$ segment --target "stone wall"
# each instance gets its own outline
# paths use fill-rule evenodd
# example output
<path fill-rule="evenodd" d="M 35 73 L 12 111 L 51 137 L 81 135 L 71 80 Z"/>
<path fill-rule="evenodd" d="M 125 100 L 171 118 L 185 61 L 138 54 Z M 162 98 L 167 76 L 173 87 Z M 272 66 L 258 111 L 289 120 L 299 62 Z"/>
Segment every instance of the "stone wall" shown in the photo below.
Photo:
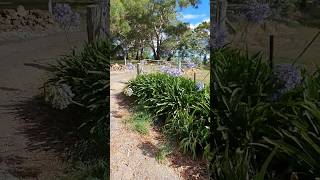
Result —
<path fill-rule="evenodd" d="M 0 9 L 0 32 L 7 31 L 15 31 L 19 30 L 26 31 L 45 31 L 48 29 L 58 27 L 58 24 L 54 22 L 53 18 L 52 17 L 49 13 L 48 11 L 35 9 L 31 10 L 26 10 L 22 5 L 18 6 L 16 10 L 14 9 Z"/>

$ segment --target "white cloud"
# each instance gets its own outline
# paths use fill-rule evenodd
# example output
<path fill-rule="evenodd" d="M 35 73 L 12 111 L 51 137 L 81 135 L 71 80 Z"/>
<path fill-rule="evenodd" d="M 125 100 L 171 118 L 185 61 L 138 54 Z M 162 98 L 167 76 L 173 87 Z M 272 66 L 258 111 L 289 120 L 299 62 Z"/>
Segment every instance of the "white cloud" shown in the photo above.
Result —
<path fill-rule="evenodd" d="M 189 24 L 189 27 L 192 29 L 194 29 L 198 26 L 203 22 L 210 22 L 210 18 L 207 18 L 202 21 L 198 23 L 193 24 Z"/>
<path fill-rule="evenodd" d="M 189 24 L 190 29 L 194 29 L 201 23 L 197 23 L 195 24 Z"/>
<path fill-rule="evenodd" d="M 204 14 L 182 14 L 182 19 L 186 20 L 197 19 L 202 18 L 207 16 Z"/>

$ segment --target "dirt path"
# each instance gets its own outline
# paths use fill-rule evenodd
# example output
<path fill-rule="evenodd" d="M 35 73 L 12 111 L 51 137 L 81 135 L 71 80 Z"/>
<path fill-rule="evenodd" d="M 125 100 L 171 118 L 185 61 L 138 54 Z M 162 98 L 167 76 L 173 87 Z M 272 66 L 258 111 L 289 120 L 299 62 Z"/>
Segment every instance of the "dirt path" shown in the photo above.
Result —
<path fill-rule="evenodd" d="M 149 135 L 145 136 L 140 135 L 134 132 L 125 125 L 124 120 L 130 116 L 130 112 L 128 112 L 128 106 L 124 99 L 121 92 L 127 81 L 135 76 L 135 73 L 131 72 L 111 72 L 110 76 L 111 82 L 110 80 L 111 89 L 110 93 L 111 113 L 110 125 L 111 125 L 110 131 L 111 135 L 110 154 L 111 179 L 124 180 L 167 180 L 194 179 L 205 179 L 198 174 L 201 172 L 201 167 L 200 163 L 192 160 L 188 157 L 185 157 L 178 153 L 165 164 L 161 164 L 157 162 L 155 157 L 159 147 L 159 144 L 162 142 L 163 138 L 159 132 L 151 128 Z"/>
<path fill-rule="evenodd" d="M 63 128 L 56 122 L 57 118 L 62 118 L 59 112 L 52 112 L 41 103 L 37 96 L 41 93 L 40 88 L 45 79 L 49 69 L 47 63 L 52 62 L 52 58 L 56 58 L 68 52 L 68 46 L 65 42 L 64 35 L 59 35 L 47 36 L 22 42 L 17 42 L 0 45 L 0 145 L 0 180 L 5 179 L 56 179 L 56 176 L 62 173 L 67 165 L 63 160 L 66 142 L 62 134 Z M 81 33 L 75 33 L 71 35 L 72 43 L 79 46 L 84 40 L 85 34 Z"/>
<path fill-rule="evenodd" d="M 133 75 L 133 73 L 125 73 L 115 72 L 110 75 L 111 83 L 110 81 L 111 90 L 110 94 L 111 96 L 110 100 L 111 106 L 111 140 L 110 151 L 111 179 L 128 180 L 133 179 L 137 179 L 141 180 L 150 179 L 154 180 L 161 179 L 173 180 L 180 179 L 179 174 L 169 167 L 158 163 L 154 158 L 155 154 L 153 146 L 154 146 L 151 142 L 143 140 L 139 135 L 132 132 L 126 128 L 122 120 L 128 116 L 128 112 L 125 106 L 118 97 L 125 85 L 124 82 L 127 82 Z"/>

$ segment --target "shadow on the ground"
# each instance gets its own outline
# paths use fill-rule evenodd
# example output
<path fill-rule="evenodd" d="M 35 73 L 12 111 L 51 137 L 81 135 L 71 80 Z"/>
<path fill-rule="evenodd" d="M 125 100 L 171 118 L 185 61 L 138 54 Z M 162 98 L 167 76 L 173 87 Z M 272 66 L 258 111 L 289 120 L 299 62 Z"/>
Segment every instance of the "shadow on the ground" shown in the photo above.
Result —
<path fill-rule="evenodd" d="M 53 72 L 55 69 L 51 67 L 35 63 L 24 63 L 25 66 L 27 66 L 42 70 L 47 70 L 45 71 Z"/>
<path fill-rule="evenodd" d="M 23 166 L 23 165 L 27 159 L 28 158 L 14 155 L 7 155 L 3 160 L 7 167 L 7 172 L 17 178 L 13 178 L 15 179 L 20 178 L 26 179 L 31 178 L 37 178 L 41 172 L 40 168 L 35 166 L 27 167 Z"/>
<path fill-rule="evenodd" d="M 142 152 L 143 155 L 153 158 L 155 158 L 158 151 L 158 149 L 155 145 L 150 142 L 146 141 L 147 142 L 143 142 L 138 145 L 138 147 Z"/>
<path fill-rule="evenodd" d="M 131 107 L 132 107 L 133 103 L 133 102 L 130 98 L 126 97 L 122 92 L 120 93 L 115 94 L 115 96 L 117 100 L 117 102 L 121 108 L 127 108 L 127 109 Z"/>
<path fill-rule="evenodd" d="M 6 87 L 0 87 L 0 90 L 5 91 L 20 91 L 22 90 L 14 88 Z"/>
<path fill-rule="evenodd" d="M 27 99 L 16 104 L 2 106 L 2 108 L 6 108 L 8 112 L 14 114 L 16 119 L 20 125 L 17 130 L 17 133 L 22 135 L 27 138 L 27 145 L 26 150 L 31 151 L 38 151 L 38 150 L 54 152 L 58 154 L 64 156 L 68 149 L 70 149 L 74 144 L 76 136 L 72 134 L 77 126 L 72 122 L 76 122 L 74 118 L 73 113 L 67 113 L 63 111 L 53 109 L 49 106 L 44 103 L 41 97 L 37 96 L 30 99 Z"/>
<path fill-rule="evenodd" d="M 191 158 L 193 157 L 189 154 L 183 154 L 177 150 L 176 151 L 169 155 L 169 157 L 168 157 L 172 163 L 171 166 L 178 169 L 182 168 L 184 170 L 181 172 L 181 176 L 185 179 L 196 180 L 201 180 L 208 179 L 208 172 L 206 168 L 207 167 L 206 163 L 202 160 L 198 158 L 194 159 Z"/>

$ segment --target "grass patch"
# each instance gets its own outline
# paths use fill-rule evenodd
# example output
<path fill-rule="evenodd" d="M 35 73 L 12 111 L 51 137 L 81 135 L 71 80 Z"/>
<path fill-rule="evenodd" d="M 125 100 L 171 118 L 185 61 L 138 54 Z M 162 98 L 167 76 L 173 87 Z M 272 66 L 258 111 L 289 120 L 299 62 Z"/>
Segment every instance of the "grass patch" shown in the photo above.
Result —
<path fill-rule="evenodd" d="M 159 149 L 159 150 L 156 155 L 155 157 L 158 162 L 158 163 L 162 163 L 166 160 L 167 156 L 171 154 L 172 153 L 174 148 L 173 147 L 171 143 L 167 142 L 163 144 L 162 144 Z"/>
<path fill-rule="evenodd" d="M 148 113 L 144 111 L 138 111 L 133 114 L 134 115 L 130 118 L 130 122 L 132 125 L 133 130 L 141 134 L 145 135 L 149 134 L 149 130 L 151 125 L 152 119 L 151 115 Z"/>
<path fill-rule="evenodd" d="M 59 178 L 62 180 L 99 180 L 104 179 L 108 180 L 109 179 L 108 176 L 106 169 L 107 169 L 108 165 L 106 161 L 98 160 L 99 161 L 91 162 L 87 163 L 79 162 L 75 165 L 77 166 L 73 168 L 71 173 L 68 175 Z"/>

